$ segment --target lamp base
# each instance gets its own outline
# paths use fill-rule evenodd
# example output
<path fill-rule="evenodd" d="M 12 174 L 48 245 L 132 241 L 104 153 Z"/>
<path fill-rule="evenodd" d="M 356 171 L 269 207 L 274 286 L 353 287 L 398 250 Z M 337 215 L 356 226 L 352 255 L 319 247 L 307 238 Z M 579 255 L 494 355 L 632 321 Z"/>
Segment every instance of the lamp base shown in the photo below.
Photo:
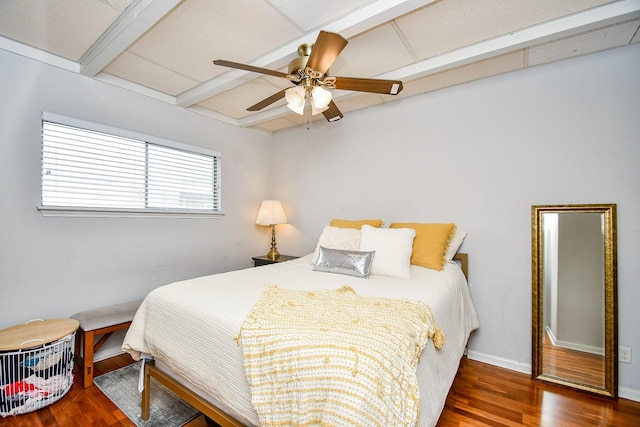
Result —
<path fill-rule="evenodd" d="M 271 226 L 272 235 L 271 244 L 271 248 L 267 255 L 267 256 L 270 260 L 275 261 L 279 258 L 280 255 L 276 247 L 275 226 L 273 223 Z"/>
<path fill-rule="evenodd" d="M 267 259 L 268 258 L 273 261 L 276 261 L 280 256 L 279 252 L 276 250 L 270 250 L 267 255 Z"/>

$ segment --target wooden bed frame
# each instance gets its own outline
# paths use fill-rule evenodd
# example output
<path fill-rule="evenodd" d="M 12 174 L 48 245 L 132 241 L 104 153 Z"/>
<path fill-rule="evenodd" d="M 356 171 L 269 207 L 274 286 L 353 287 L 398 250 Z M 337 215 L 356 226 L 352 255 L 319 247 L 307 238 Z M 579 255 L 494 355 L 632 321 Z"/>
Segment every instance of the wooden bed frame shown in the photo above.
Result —
<path fill-rule="evenodd" d="M 460 266 L 463 273 L 468 283 L 469 278 L 468 271 L 468 254 L 466 253 L 456 253 L 453 258 L 453 260 L 458 261 L 460 262 Z"/>
<path fill-rule="evenodd" d="M 179 382 L 174 378 L 155 366 L 154 361 L 146 361 L 144 365 L 144 389 L 141 396 L 142 400 L 141 404 L 142 416 L 142 420 L 148 420 L 150 415 L 150 379 L 153 378 L 166 387 L 187 403 L 204 414 L 208 418 L 223 427 L 244 427 L 244 424 L 238 421 L 221 410 L 185 385 Z M 462 271 L 468 282 L 468 254 L 464 253 L 456 253 L 453 259 L 459 262 Z"/>
<path fill-rule="evenodd" d="M 181 399 L 201 412 L 208 418 L 214 421 L 222 427 L 244 427 L 244 424 L 236 420 L 209 402 L 199 395 L 158 368 L 153 361 L 146 361 L 144 365 L 144 389 L 142 393 L 142 420 L 149 420 L 150 410 L 150 378 L 153 378 L 173 392 Z"/>

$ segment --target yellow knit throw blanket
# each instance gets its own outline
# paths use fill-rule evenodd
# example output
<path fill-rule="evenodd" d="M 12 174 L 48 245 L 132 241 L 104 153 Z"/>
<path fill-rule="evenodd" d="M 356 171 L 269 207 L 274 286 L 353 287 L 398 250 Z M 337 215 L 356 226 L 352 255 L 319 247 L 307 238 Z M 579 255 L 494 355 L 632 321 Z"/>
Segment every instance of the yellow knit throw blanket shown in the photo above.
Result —
<path fill-rule="evenodd" d="M 281 289 L 274 285 L 267 285 L 262 296 L 243 323 L 238 340 L 243 352 L 244 365 L 255 409 L 263 426 L 413 426 L 419 423 L 419 393 L 416 375 L 416 369 L 419 357 L 429 337 L 433 338 L 434 346 L 439 349 L 445 342 L 444 334 L 436 327 L 430 308 L 422 302 L 395 299 L 360 296 L 350 287 L 313 292 Z"/>

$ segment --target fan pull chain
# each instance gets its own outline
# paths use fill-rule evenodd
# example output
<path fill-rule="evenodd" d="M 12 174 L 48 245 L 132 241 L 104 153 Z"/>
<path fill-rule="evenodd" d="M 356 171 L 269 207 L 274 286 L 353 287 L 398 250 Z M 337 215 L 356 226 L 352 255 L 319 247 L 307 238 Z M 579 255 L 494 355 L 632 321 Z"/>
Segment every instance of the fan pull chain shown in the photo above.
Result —
<path fill-rule="evenodd" d="M 307 125 L 307 130 L 310 130 L 310 119 L 312 114 L 311 103 L 312 102 L 310 93 L 306 95 L 307 99 L 306 105 L 307 105 L 306 111 Z"/>

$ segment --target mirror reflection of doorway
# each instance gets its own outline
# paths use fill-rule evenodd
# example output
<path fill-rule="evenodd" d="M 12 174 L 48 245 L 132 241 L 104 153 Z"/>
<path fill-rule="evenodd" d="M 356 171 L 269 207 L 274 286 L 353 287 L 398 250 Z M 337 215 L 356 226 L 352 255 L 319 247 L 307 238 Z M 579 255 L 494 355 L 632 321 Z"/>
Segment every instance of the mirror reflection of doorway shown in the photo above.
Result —
<path fill-rule="evenodd" d="M 542 373 L 598 387 L 604 387 L 605 383 L 604 286 L 605 281 L 604 262 L 604 215 L 596 212 L 586 213 L 543 213 L 543 298 L 544 304 L 543 319 L 544 325 L 543 362 Z"/>

